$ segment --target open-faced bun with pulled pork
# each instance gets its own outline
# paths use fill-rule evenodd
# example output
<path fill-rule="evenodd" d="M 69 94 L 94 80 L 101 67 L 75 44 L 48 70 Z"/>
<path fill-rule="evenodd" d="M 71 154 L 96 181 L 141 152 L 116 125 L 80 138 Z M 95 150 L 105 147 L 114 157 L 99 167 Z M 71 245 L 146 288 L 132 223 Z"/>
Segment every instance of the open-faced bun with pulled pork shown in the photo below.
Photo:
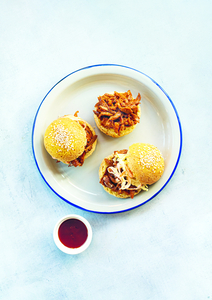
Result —
<path fill-rule="evenodd" d="M 141 96 L 139 93 L 135 99 L 134 99 L 130 90 L 126 91 L 128 92 L 123 93 L 119 93 L 115 91 L 114 94 L 110 94 L 106 93 L 102 96 L 98 96 L 98 101 L 95 105 L 94 110 L 94 117 L 97 127 L 105 134 L 116 138 L 121 137 L 128 134 L 134 130 L 137 124 L 140 120 L 140 114 L 141 114 L 139 105 L 141 100 Z"/>
<path fill-rule="evenodd" d="M 62 162 L 70 166 L 74 166 L 75 167 L 83 165 L 85 159 L 89 157 L 94 151 L 96 146 L 97 140 L 97 136 L 94 130 L 91 125 L 79 117 L 78 116 L 78 111 L 73 115 L 66 115 L 57 119 L 51 123 L 48 127 L 45 132 L 44 139 L 44 145 L 47 151 L 51 156 L 52 158 L 57 160 L 57 162 Z"/>
<path fill-rule="evenodd" d="M 152 145 L 148 144 L 141 143 L 137 143 L 130 146 L 128 150 L 114 151 L 114 153 L 107 157 L 103 160 L 100 166 L 99 173 L 100 182 L 107 193 L 120 198 L 124 198 L 133 197 L 143 190 L 148 192 L 148 186 L 158 181 L 161 177 L 163 173 L 164 169 L 164 160 L 161 153 L 158 148 Z"/>

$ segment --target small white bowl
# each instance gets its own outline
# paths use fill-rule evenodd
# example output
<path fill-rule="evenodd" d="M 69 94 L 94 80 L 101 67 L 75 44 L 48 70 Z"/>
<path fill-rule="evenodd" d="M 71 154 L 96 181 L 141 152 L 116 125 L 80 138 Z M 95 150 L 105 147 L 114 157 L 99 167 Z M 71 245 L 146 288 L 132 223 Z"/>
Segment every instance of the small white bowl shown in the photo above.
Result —
<path fill-rule="evenodd" d="M 92 229 L 89 223 L 86 219 L 81 216 L 73 214 L 69 215 L 68 215 L 60 219 L 55 226 L 53 233 L 53 237 L 56 245 L 59 249 L 65 253 L 73 255 L 78 254 L 82 252 L 87 249 L 91 242 L 92 238 Z M 86 226 L 88 235 L 86 240 L 83 245 L 77 248 L 70 248 L 66 246 L 60 241 L 59 237 L 59 233 L 58 233 L 60 225 L 65 221 L 71 219 L 76 219 L 81 221 Z"/>

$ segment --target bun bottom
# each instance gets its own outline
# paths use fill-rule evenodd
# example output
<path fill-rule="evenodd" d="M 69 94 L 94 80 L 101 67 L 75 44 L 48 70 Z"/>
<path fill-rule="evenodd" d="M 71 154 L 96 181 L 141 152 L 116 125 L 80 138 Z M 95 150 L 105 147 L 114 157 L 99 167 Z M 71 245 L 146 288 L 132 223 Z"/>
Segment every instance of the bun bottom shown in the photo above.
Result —
<path fill-rule="evenodd" d="M 101 131 L 107 135 L 112 137 L 117 138 L 124 136 L 130 133 L 134 130 L 137 125 L 137 124 L 134 125 L 129 127 L 125 127 L 124 130 L 120 131 L 120 133 L 119 134 L 115 132 L 115 130 L 111 128 L 106 128 L 103 126 L 101 124 L 100 120 L 96 114 L 94 114 L 94 119 L 96 123 L 96 124 L 100 131 Z M 139 118 L 141 114 L 140 107 L 139 105 L 138 112 L 138 113 Z M 95 109 L 96 111 L 96 108 Z"/>
<path fill-rule="evenodd" d="M 111 195 L 116 197 L 119 198 L 125 199 L 127 198 L 131 198 L 130 195 L 131 194 L 123 193 L 125 192 L 119 193 L 111 190 L 111 189 L 104 186 L 103 185 L 104 190 Z M 135 196 L 140 193 L 141 189 L 137 191 L 134 193 L 134 197 Z"/>
<path fill-rule="evenodd" d="M 102 186 L 106 192 L 118 198 L 130 198 L 130 194 L 126 193 L 123 189 L 122 193 L 119 193 L 115 191 L 113 191 L 109 188 L 102 185 Z M 108 167 L 108 164 L 104 161 L 106 160 L 103 160 L 100 166 L 99 171 L 99 180 L 100 178 L 100 181 L 103 176 L 105 172 L 107 167 Z M 113 154 L 109 155 L 111 156 L 106 157 L 107 159 L 112 160 L 113 156 Z M 140 189 L 135 192 L 134 196 L 138 194 L 143 189 Z"/>

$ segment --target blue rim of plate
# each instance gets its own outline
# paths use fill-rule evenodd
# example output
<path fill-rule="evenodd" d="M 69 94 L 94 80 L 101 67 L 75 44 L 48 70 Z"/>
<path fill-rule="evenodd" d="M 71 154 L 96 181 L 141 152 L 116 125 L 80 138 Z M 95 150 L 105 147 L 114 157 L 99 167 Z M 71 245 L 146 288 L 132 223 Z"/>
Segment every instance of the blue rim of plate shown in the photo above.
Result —
<path fill-rule="evenodd" d="M 159 194 L 165 187 L 171 179 L 175 172 L 180 160 L 182 149 L 183 136 L 182 135 L 182 128 L 180 119 L 177 110 L 169 96 L 159 84 L 149 76 L 142 72 L 136 69 L 127 66 L 116 64 L 98 64 L 94 65 L 91 65 L 74 71 L 64 77 L 55 84 L 49 91 L 45 96 L 41 102 L 35 115 L 35 116 L 32 129 L 32 150 L 35 163 L 42 177 L 45 182 L 54 193 L 60 198 L 69 204 L 86 211 L 95 213 L 104 214 L 112 214 L 125 212 L 139 207 L 143 205 L 151 200 Z M 135 71 L 145 76 L 151 80 L 165 95 L 171 104 L 174 110 L 178 122 L 180 137 L 180 144 L 178 156 L 175 166 L 170 176 L 166 182 L 162 187 L 160 190 L 159 190 L 151 197 L 144 202 L 138 205 L 131 207 L 127 209 L 118 211 L 110 212 L 105 212 L 90 210 L 83 207 L 77 205 L 71 202 L 60 195 L 52 188 L 46 180 L 39 167 L 38 164 L 35 154 L 34 145 L 33 143 L 34 139 L 34 131 L 37 118 L 37 116 L 41 107 L 41 106 L 50 92 L 62 81 L 66 78 L 77 72 L 87 69 L 96 67 L 100 67 L 102 66 L 110 66 L 121 67 Z"/>

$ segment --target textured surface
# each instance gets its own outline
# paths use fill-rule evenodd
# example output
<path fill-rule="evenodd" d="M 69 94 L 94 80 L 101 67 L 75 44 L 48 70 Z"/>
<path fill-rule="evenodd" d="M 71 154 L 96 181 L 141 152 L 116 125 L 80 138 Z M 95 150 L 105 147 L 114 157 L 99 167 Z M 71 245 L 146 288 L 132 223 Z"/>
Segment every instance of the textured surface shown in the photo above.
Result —
<path fill-rule="evenodd" d="M 45 132 L 44 140 L 44 144 L 46 149 L 51 156 L 55 159 L 57 159 L 62 162 L 67 163 L 79 157 L 84 151 L 86 143 L 86 133 L 82 127 L 79 123 L 74 121 L 67 118 L 62 117 L 52 122 L 47 128 Z"/>
<path fill-rule="evenodd" d="M 117 299 L 156 299 L 189 300 L 212 299 L 212 229 L 211 156 L 212 148 L 211 135 L 212 127 L 211 110 L 212 50 L 211 35 L 212 27 L 211 18 L 212 2 L 206 0 L 168 1 L 164 0 L 136 1 L 105 1 L 40 1 L 10 1 L 2 0 L 0 6 L 0 17 L 1 21 L 0 34 L 0 92 L 1 96 L 0 123 L 1 140 L 0 195 L 0 299 L 6 300 L 21 299 L 96 299 L 100 300 Z M 137 209 L 122 214 L 106 215 L 90 213 L 71 206 L 57 197 L 48 187 L 41 177 L 34 163 L 31 146 L 31 136 L 33 121 L 38 107 L 43 98 L 53 85 L 66 75 L 79 68 L 98 63 L 113 63 L 126 65 L 138 69 L 156 80 L 170 96 L 176 106 L 181 119 L 184 139 L 182 156 L 177 171 L 165 189 L 153 200 Z M 84 253 L 73 257 L 62 253 L 54 244 L 52 234 L 54 226 L 62 216 L 73 213 L 84 216 L 91 224 L 93 231 L 93 239 L 91 245 Z"/>
<path fill-rule="evenodd" d="M 164 171 L 164 159 L 159 149 L 153 145 L 149 144 L 139 143 L 135 143 L 130 146 L 128 152 L 128 165 L 131 170 L 133 170 L 134 174 L 136 177 L 141 183 L 150 185 L 158 181 L 161 177 Z"/>

